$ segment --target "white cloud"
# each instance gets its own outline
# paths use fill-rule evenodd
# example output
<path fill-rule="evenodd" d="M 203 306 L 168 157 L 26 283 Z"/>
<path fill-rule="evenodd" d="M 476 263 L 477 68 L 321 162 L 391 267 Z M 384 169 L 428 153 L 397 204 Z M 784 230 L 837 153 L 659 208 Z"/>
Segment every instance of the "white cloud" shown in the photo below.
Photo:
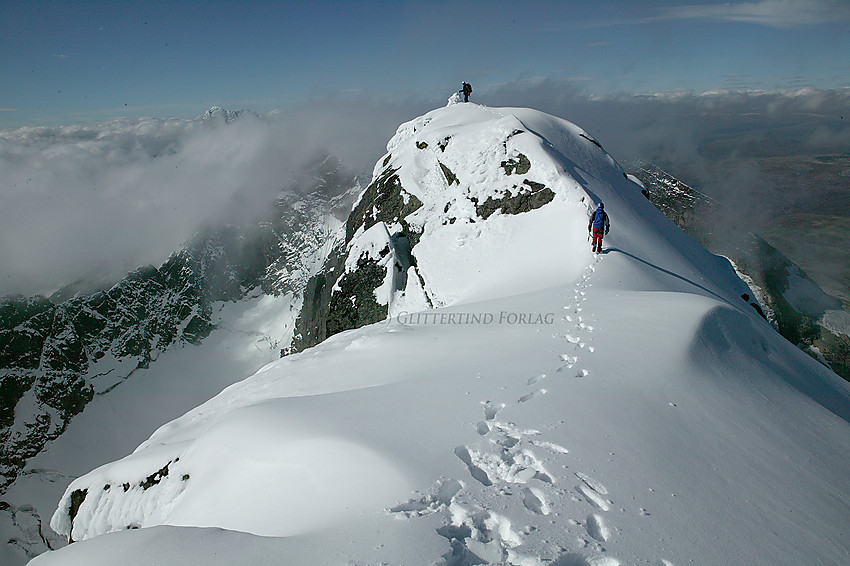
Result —
<path fill-rule="evenodd" d="M 296 181 L 303 166 L 320 151 L 332 152 L 349 168 L 370 173 L 398 124 L 430 108 L 421 104 L 389 104 L 364 98 L 330 98 L 274 113 L 265 119 L 249 113 L 229 123 L 204 124 L 200 119 L 122 119 L 98 124 L 60 127 L 32 127 L 0 131 L 0 261 L 0 296 L 13 293 L 49 293 L 84 276 L 116 281 L 128 271 L 145 264 L 158 265 L 207 222 L 251 223 L 270 211 L 276 196 Z"/>
<path fill-rule="evenodd" d="M 698 4 L 682 6 L 673 6 L 662 8 L 657 19 L 666 20 L 705 20 L 743 22 L 783 28 L 804 25 L 850 21 L 850 6 L 845 0 L 763 0 L 755 2 L 732 2 L 720 4 Z"/>
<path fill-rule="evenodd" d="M 288 159 L 269 156 L 270 148 L 275 146 L 271 129 L 258 120 L 242 120 L 227 127 L 203 127 L 199 120 L 146 120 L 116 121 L 92 127 L 24 128 L 0 134 L 0 167 L 4 172 L 0 184 L 0 263 L 3 267 L 0 294 L 15 292 L 49 292 L 62 284 L 94 272 L 103 277 L 114 278 L 139 265 L 160 262 L 208 217 L 225 214 L 223 208 L 236 194 L 249 188 L 266 196 L 280 189 L 279 180 L 285 178 Z"/>

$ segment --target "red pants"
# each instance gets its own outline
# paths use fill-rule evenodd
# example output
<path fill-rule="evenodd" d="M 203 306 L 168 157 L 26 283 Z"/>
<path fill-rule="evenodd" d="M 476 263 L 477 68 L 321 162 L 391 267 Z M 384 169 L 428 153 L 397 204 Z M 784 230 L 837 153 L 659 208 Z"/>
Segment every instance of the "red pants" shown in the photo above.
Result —
<path fill-rule="evenodd" d="M 592 251 L 601 252 L 602 248 L 602 243 L 604 232 L 604 228 L 593 228 L 592 233 Z"/>

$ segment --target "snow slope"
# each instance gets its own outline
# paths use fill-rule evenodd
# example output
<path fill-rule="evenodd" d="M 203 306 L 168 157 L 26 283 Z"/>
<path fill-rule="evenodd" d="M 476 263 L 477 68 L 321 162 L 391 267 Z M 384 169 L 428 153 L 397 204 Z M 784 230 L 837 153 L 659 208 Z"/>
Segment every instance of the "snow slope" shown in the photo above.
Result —
<path fill-rule="evenodd" d="M 272 363 L 155 432 L 130 455 L 82 476 L 70 484 L 50 525 L 80 542 L 33 560 L 37 566 L 75 564 L 481 564 L 850 564 L 850 423 L 850 389 L 845 382 L 778 336 L 740 296 L 749 291 L 725 259 L 710 254 L 663 218 L 594 139 L 569 122 L 528 109 L 499 109 L 457 103 L 400 126 L 374 173 L 396 168 L 403 187 L 423 204 L 405 220 L 421 233 L 404 291 L 381 286 L 379 298 L 390 302 L 388 321 L 335 335 L 317 347 Z M 525 180 L 551 189 L 551 201 L 517 213 L 496 211 L 484 218 L 475 204 L 521 192 Z M 594 258 L 585 239 L 588 212 L 601 198 L 613 222 L 603 255 Z M 374 247 L 375 230 L 361 230 L 348 245 L 359 252 Z M 523 163 L 522 154 L 530 164 L 520 175 L 502 162 Z"/>

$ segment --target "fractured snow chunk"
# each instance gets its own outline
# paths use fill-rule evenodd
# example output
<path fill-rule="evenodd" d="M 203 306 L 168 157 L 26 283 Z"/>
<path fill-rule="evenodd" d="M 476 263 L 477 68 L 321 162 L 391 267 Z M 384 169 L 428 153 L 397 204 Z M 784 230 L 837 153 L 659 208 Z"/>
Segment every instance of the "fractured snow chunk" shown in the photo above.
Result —
<path fill-rule="evenodd" d="M 449 506 L 453 503 L 455 496 L 464 488 L 463 483 L 455 479 L 441 479 L 435 485 L 426 495 L 418 499 L 412 499 L 407 502 L 397 505 L 388 510 L 392 513 L 402 515 L 409 518 L 423 516 L 435 513 Z"/>
<path fill-rule="evenodd" d="M 505 555 L 505 551 L 503 547 L 496 539 L 485 543 L 474 539 L 467 539 L 465 544 L 468 551 L 484 563 L 491 564 L 489 563 L 497 564 L 503 562 Z"/>
<path fill-rule="evenodd" d="M 471 476 L 485 486 L 490 486 L 494 484 L 485 470 L 480 467 L 473 460 L 473 455 L 466 446 L 459 446 L 455 448 L 454 452 L 466 465 Z M 480 456 L 476 452 L 476 457 Z"/>

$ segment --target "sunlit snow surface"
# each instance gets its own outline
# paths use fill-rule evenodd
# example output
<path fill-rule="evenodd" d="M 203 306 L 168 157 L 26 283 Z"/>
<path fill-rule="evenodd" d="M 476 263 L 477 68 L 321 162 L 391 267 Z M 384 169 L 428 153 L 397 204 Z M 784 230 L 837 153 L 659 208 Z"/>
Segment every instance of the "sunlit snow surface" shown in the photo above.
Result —
<path fill-rule="evenodd" d="M 276 361 L 156 432 L 132 454 L 72 482 L 51 523 L 55 529 L 83 541 L 36 559 L 33 564 L 479 564 L 850 564 L 850 391 L 843 381 L 779 337 L 740 296 L 748 290 L 726 260 L 709 254 L 656 212 L 616 163 L 580 129 L 559 119 L 526 109 L 495 109 L 459 103 L 400 126 L 376 172 L 386 159 L 424 206 L 408 220 L 424 232 L 414 251 L 421 286 L 392 298 L 391 320 L 338 335 L 308 351 Z M 533 163 L 525 177 L 553 189 L 555 200 L 532 212 L 475 219 L 469 198 L 523 181 L 505 174 L 498 163 L 521 152 Z M 601 198 L 613 224 L 602 255 L 594 257 L 586 240 L 587 212 Z M 68 515 L 72 491 L 88 490 L 71 527 Z M 439 159 L 460 181 L 449 187 L 437 164 Z M 421 313 L 425 295 L 442 308 Z"/>

